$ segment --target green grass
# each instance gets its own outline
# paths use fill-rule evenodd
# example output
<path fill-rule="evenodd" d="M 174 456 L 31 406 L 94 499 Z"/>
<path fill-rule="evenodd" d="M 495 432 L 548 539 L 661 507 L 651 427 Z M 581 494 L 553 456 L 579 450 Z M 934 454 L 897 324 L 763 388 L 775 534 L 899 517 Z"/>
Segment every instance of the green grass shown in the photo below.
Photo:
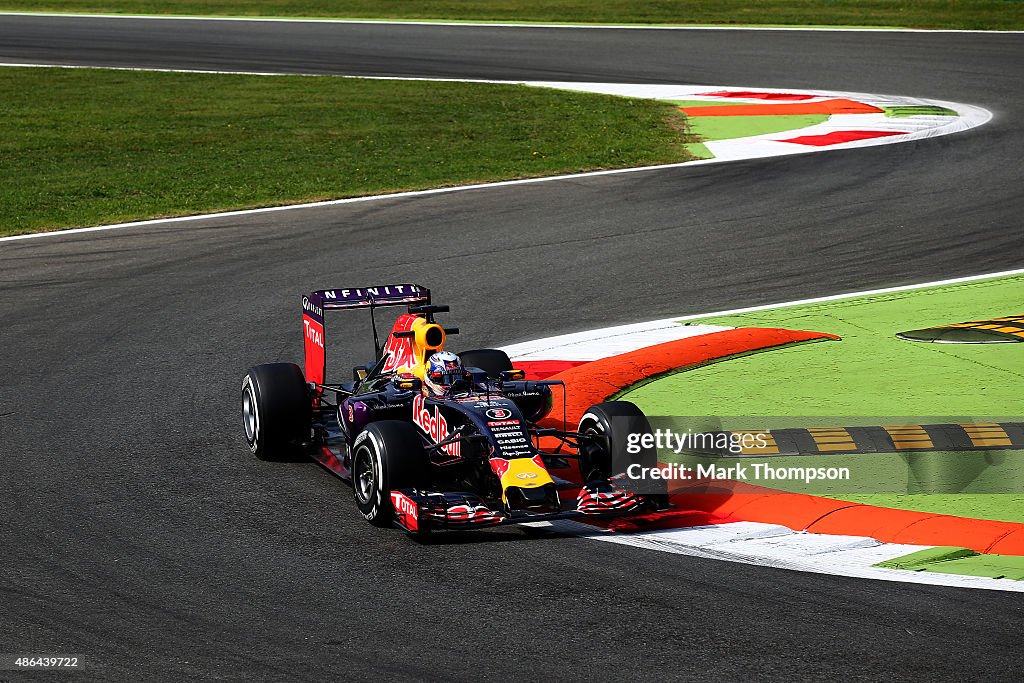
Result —
<path fill-rule="evenodd" d="M 432 20 L 523 21 L 581 23 L 723 24 L 873 26 L 892 26 L 922 28 L 1017 29 L 1024 27 L 1024 4 L 1015 0 L 820 0 L 766 0 L 757 4 L 742 0 L 516 0 L 325 0 L 69 0 L 0 0 L 0 10 L 196 15 L 365 18 Z"/>
<path fill-rule="evenodd" d="M 0 68 L 0 235 L 148 218 L 299 202 L 485 181 L 689 160 L 683 115 L 672 105 L 644 100 L 506 85 L 365 80 L 332 77 L 215 75 L 28 68 Z"/>
<path fill-rule="evenodd" d="M 965 420 L 990 416 L 1024 416 L 1024 402 L 1019 391 L 1024 374 L 1024 344 L 954 345 L 902 341 L 893 336 L 900 331 L 1024 312 L 1024 275 L 708 319 L 699 322 L 738 326 L 762 326 L 830 332 L 842 335 L 842 341 L 810 344 L 759 353 L 668 376 L 626 391 L 620 397 L 637 403 L 650 415 L 723 415 L 722 427 L 752 425 L 731 425 L 728 416 L 851 416 L 848 425 L 865 424 L 864 416 L 958 416 Z M 1024 473 L 1019 465 L 1024 454 L 993 451 L 991 455 L 926 454 L 911 456 L 829 456 L 828 464 L 849 464 L 863 468 L 843 491 L 801 490 L 876 505 L 974 517 L 1024 522 Z M 905 475 L 918 465 L 928 472 L 951 464 L 936 459 L 957 457 L 955 475 L 942 493 L 915 494 Z M 804 426 L 838 426 L 834 419 L 827 423 Z M 813 465 L 826 464 L 822 458 L 815 458 Z"/>

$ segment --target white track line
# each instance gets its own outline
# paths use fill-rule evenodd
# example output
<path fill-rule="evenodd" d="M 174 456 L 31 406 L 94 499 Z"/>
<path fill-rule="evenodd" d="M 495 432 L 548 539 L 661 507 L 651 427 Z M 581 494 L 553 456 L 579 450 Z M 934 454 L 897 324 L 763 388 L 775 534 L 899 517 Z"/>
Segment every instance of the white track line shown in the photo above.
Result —
<path fill-rule="evenodd" d="M 908 583 L 1015 592 L 1024 592 L 1024 581 L 965 575 L 874 567 L 875 563 L 900 557 L 932 546 L 924 546 L 884 543 L 867 537 L 816 534 L 794 531 L 779 525 L 751 522 L 741 522 L 633 533 L 609 532 L 583 523 L 562 520 L 547 524 L 556 531 L 570 535 L 662 552 L 804 572 Z"/>
<path fill-rule="evenodd" d="M 1016 34 L 1024 31 L 1004 30 L 928 29 L 889 27 L 771 26 L 677 25 L 606 24 L 512 23 L 500 22 L 424 21 L 411 20 L 265 17 L 233 17 L 70 13 L 48 12 L 0 12 L 0 16 L 19 16 L 154 20 L 250 22 L 270 23 L 274 22 L 289 23 L 390 25 L 463 27 L 482 28 L 525 28 L 601 30 L 657 30 L 680 31 L 779 31 L 921 33 Z"/>
<path fill-rule="evenodd" d="M 905 285 L 797 300 L 789 302 L 771 304 L 728 310 L 711 313 L 687 315 L 670 319 L 679 322 L 762 311 L 808 304 L 820 303 L 865 296 L 879 295 L 940 286 L 959 284 L 976 281 L 1024 274 L 1024 268 L 1010 270 L 991 273 L 958 277 L 924 283 Z"/>
<path fill-rule="evenodd" d="M 626 325 L 563 335 L 501 347 L 515 361 L 548 360 L 588 362 L 615 355 L 619 355 L 662 343 L 732 329 L 724 326 L 708 325 L 680 325 L 674 319 Z"/>
<path fill-rule="evenodd" d="M 952 124 L 930 130 L 924 129 L 879 139 L 816 147 L 778 143 L 773 147 L 745 146 L 741 144 L 728 150 L 721 150 L 716 158 L 677 163 L 502 181 L 360 197 L 175 217 L 21 235 L 0 238 L 0 243 L 32 239 L 51 238 L 127 228 L 161 225 L 225 217 L 231 217 L 389 199 L 416 197 L 478 189 L 503 187 L 599 176 L 652 171 L 724 163 L 737 160 L 766 158 L 783 155 L 826 152 L 866 145 L 899 143 L 931 136 L 949 134 L 982 125 L 991 119 L 991 113 L 979 107 L 943 102 L 941 104 L 956 110 L 960 116 L 943 118 L 952 120 Z M 746 90 L 733 86 L 714 86 L 591 84 L 535 81 L 503 81 L 472 79 L 456 79 L 368 77 L 373 80 L 397 80 L 509 84 L 658 99 L 685 97 L 695 92 L 722 90 Z M 96 69 L 122 71 L 153 71 L 157 72 L 254 75 L 260 76 L 305 75 L 258 72 L 233 72 L 202 70 L 123 67 L 101 67 L 59 64 L 0 63 L 0 67 L 56 68 L 69 69 Z M 939 103 L 928 100 L 815 90 L 811 91 L 822 97 L 862 97 L 890 103 Z M 363 78 L 354 76 L 318 74 L 319 77 Z"/>

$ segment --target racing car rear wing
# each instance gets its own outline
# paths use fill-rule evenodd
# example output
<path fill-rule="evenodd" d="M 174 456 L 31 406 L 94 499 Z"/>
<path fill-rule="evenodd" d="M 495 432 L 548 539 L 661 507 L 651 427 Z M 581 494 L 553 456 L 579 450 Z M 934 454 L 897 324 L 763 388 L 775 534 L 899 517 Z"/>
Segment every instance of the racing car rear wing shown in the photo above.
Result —
<path fill-rule="evenodd" d="M 404 305 L 414 306 L 431 304 L 430 290 L 417 284 L 397 284 L 358 288 L 340 288 L 314 291 L 302 297 L 305 368 L 305 377 L 308 382 L 324 384 L 326 364 L 324 311 L 341 310 L 365 308 L 371 310 L 371 317 L 374 308 Z M 376 346 L 376 328 L 374 328 Z"/>
<path fill-rule="evenodd" d="M 406 304 L 430 304 L 430 291 L 422 286 L 411 284 L 400 284 L 361 288 L 319 290 L 312 292 L 308 297 L 311 301 L 319 303 L 325 310 L 339 310 L 343 309 L 399 305 Z"/>

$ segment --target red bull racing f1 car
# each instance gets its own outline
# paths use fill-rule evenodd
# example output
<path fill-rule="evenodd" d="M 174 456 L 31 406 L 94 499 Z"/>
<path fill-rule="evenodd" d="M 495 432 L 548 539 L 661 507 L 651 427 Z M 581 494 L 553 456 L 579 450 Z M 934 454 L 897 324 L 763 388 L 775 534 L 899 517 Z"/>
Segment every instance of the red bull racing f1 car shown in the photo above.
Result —
<path fill-rule="evenodd" d="M 305 371 L 288 362 L 251 367 L 242 382 L 243 423 L 249 448 L 259 460 L 282 460 L 308 455 L 353 486 L 356 505 L 365 519 L 376 526 L 396 525 L 410 534 L 577 517 L 618 515 L 664 507 L 664 495 L 635 492 L 624 477 L 614 472 L 612 449 L 626 438 L 622 430 L 650 430 L 644 414 L 630 402 L 607 402 L 590 407 L 574 431 L 565 430 L 563 382 L 526 379 L 501 350 L 483 349 L 448 354 L 445 341 L 459 330 L 440 326 L 434 316 L 450 309 L 432 303 L 428 288 L 406 284 L 316 291 L 302 297 Z M 326 382 L 325 314 L 331 311 L 369 309 L 377 358 L 354 369 L 351 383 Z M 393 306 L 406 306 L 383 343 L 379 342 L 373 310 Z M 553 410 L 555 389 L 562 391 L 563 417 L 560 428 L 540 424 Z M 653 449 L 631 457 L 649 468 L 657 462 Z"/>

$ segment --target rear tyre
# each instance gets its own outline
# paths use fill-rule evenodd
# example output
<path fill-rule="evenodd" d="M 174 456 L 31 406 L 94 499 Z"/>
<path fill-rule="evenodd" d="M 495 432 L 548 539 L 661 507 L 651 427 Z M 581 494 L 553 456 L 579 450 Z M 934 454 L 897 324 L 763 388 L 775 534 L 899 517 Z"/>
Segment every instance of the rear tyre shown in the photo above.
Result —
<path fill-rule="evenodd" d="M 262 461 L 291 461 L 303 454 L 303 443 L 309 439 L 311 424 L 311 403 L 306 383 L 300 368 L 293 363 L 275 363 L 256 366 L 250 369 L 242 381 L 242 405 L 244 433 L 251 452 Z"/>
<path fill-rule="evenodd" d="M 422 487 L 427 476 L 427 460 L 422 441 L 412 424 L 395 420 L 383 420 L 369 424 L 356 439 L 353 450 L 353 489 L 356 505 L 363 517 L 374 526 L 385 527 L 390 525 L 393 515 L 391 490 Z"/>
<path fill-rule="evenodd" d="M 490 379 L 497 379 L 502 371 L 513 370 L 513 365 L 507 354 L 503 351 L 495 349 L 479 349 L 462 352 L 458 354 L 465 367 L 473 367 L 485 371 Z"/>

